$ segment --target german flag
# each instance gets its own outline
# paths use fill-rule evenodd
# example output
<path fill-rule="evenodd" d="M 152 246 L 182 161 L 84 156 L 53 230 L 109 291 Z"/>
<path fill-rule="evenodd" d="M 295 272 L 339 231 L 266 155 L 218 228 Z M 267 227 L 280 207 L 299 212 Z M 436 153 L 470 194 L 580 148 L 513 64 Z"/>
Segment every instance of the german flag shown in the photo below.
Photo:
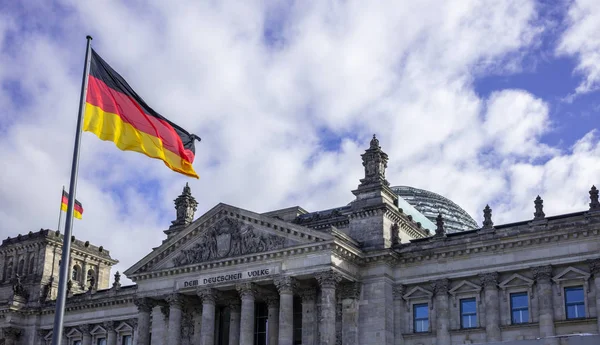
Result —
<path fill-rule="evenodd" d="M 82 204 L 77 200 L 75 200 L 74 211 L 73 216 L 78 219 L 82 219 L 83 209 Z M 61 209 L 66 212 L 68 208 L 68 202 L 69 194 L 65 191 L 63 189 L 62 200 Z"/>
<path fill-rule="evenodd" d="M 149 157 L 162 160 L 171 170 L 193 177 L 199 178 L 192 165 L 195 155 L 194 140 L 199 138 L 170 121 L 152 109 L 129 85 L 118 73 L 114 70 L 92 49 L 92 53 L 84 119 L 83 130 L 94 133 L 102 140 L 114 142 L 119 149 L 126 151 L 134 151 L 142 153 Z"/>

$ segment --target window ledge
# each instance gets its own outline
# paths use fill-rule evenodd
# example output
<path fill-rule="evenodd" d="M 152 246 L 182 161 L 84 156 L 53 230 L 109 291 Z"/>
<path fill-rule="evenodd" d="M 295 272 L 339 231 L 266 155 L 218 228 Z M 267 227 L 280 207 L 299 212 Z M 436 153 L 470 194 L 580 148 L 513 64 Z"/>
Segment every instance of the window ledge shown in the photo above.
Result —
<path fill-rule="evenodd" d="M 575 324 L 584 322 L 585 323 L 590 323 L 594 322 L 594 324 L 597 320 L 597 318 L 595 317 L 589 317 L 585 318 L 570 319 L 564 320 L 555 320 L 555 324 L 558 325 L 562 325 Z"/>
<path fill-rule="evenodd" d="M 427 337 L 436 336 L 434 335 L 436 334 L 431 331 L 427 331 L 429 332 L 425 332 L 407 333 L 403 333 L 403 338 L 412 338 Z"/>
<path fill-rule="evenodd" d="M 450 332 L 451 334 L 455 334 L 476 333 L 485 332 L 485 328 L 483 327 L 475 327 L 471 328 L 467 328 L 451 329 Z"/>
<path fill-rule="evenodd" d="M 539 322 L 528 322 L 526 323 L 519 323 L 515 324 L 501 325 L 500 328 L 502 330 L 507 330 L 523 328 L 528 328 L 539 327 Z"/>

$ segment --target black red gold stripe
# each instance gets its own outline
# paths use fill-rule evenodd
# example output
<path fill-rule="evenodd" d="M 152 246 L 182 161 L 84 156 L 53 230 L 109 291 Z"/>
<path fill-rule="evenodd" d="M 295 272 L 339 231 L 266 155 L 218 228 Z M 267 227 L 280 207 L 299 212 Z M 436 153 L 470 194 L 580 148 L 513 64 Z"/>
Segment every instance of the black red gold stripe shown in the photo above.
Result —
<path fill-rule="evenodd" d="M 128 85 L 126 81 L 105 62 L 93 49 L 92 54 L 83 129 L 97 135 L 100 139 L 114 142 L 116 146 L 122 150 L 134 151 L 142 153 L 152 158 L 161 159 L 171 169 L 186 175 L 199 178 L 192 165 L 195 156 L 194 135 L 165 118 L 149 107 L 141 97 Z"/>
<path fill-rule="evenodd" d="M 83 209 L 82 204 L 77 200 L 75 200 L 73 216 L 78 219 L 82 219 Z M 61 206 L 61 209 L 66 212 L 68 208 L 68 202 L 69 194 L 65 191 L 63 191 Z"/>

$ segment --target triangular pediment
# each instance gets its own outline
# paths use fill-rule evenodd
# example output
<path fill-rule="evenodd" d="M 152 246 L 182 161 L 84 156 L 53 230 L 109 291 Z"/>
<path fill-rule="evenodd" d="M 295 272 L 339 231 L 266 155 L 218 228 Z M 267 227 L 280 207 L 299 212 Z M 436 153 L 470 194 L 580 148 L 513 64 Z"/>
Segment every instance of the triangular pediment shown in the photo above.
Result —
<path fill-rule="evenodd" d="M 331 234 L 320 232 L 274 218 L 244 210 L 223 204 L 219 204 L 175 235 L 168 239 L 139 262 L 125 272 L 127 276 L 183 266 L 194 265 L 235 257 L 276 251 L 291 247 L 316 243 L 334 239 Z"/>
<path fill-rule="evenodd" d="M 585 281 L 589 279 L 590 275 L 589 273 L 573 267 L 568 267 L 561 272 L 555 276 L 553 277 L 553 281 L 557 283 L 562 282 L 560 281 L 579 280 L 583 280 Z"/>
<path fill-rule="evenodd" d="M 413 288 L 406 294 L 402 297 L 406 300 L 417 299 L 428 299 L 432 297 L 433 293 L 421 287 L 418 287 L 418 286 Z"/>
<path fill-rule="evenodd" d="M 451 295 L 455 295 L 463 293 L 481 292 L 481 287 L 471 282 L 466 280 L 462 280 L 461 282 L 457 284 L 454 288 L 450 289 L 449 292 Z"/>
<path fill-rule="evenodd" d="M 533 280 L 519 274 L 515 273 L 500 283 L 499 286 L 501 289 L 505 289 L 511 287 L 529 286 L 530 287 L 532 286 L 534 282 Z"/>

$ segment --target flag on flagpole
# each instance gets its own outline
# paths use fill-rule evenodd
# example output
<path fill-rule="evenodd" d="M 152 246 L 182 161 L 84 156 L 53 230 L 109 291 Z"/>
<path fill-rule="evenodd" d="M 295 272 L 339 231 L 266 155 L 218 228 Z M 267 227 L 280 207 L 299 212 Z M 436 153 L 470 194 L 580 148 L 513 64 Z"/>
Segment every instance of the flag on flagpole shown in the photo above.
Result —
<path fill-rule="evenodd" d="M 79 201 L 75 199 L 75 203 L 73 212 L 73 216 L 78 219 L 82 219 L 83 209 L 82 205 Z M 68 208 L 68 202 L 69 194 L 65 191 L 63 190 L 62 200 L 61 209 L 66 212 Z"/>
<path fill-rule="evenodd" d="M 83 129 L 96 135 L 102 140 L 114 142 L 119 149 L 126 151 L 134 151 L 142 153 L 152 158 L 160 159 L 172 170 L 192 177 L 199 178 L 192 165 L 195 155 L 194 139 L 200 139 L 164 117 L 152 109 L 129 85 L 118 73 L 114 70 L 92 49 L 92 53 Z"/>

